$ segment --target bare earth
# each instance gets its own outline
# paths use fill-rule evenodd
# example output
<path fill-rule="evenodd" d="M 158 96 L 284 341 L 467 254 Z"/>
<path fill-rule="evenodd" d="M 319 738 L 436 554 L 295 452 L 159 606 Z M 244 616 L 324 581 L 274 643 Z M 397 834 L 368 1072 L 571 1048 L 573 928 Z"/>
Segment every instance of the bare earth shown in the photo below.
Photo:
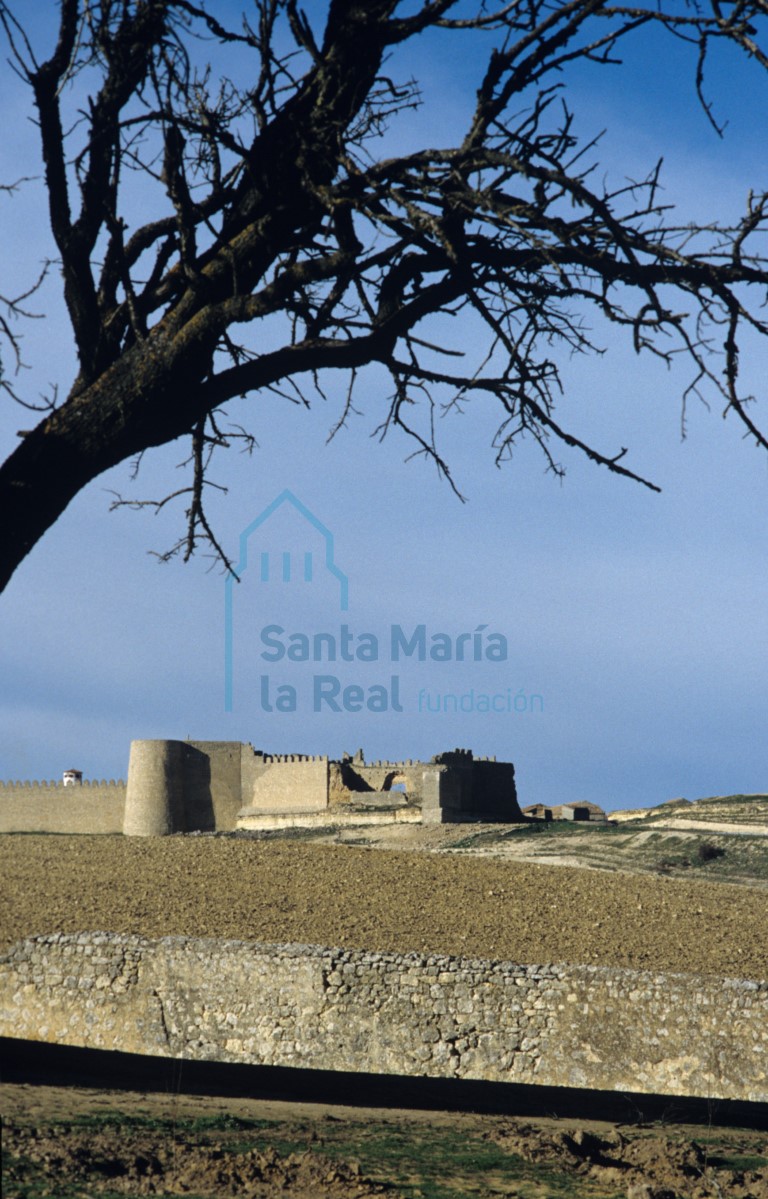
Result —
<path fill-rule="evenodd" d="M 383 1194 L 391 1199 L 455 1199 L 470 1195 L 477 1199 L 742 1199 L 768 1199 L 768 1136 L 754 1131 L 665 1125 L 619 1125 L 596 1121 L 378 1109 L 187 1095 L 147 1094 L 9 1085 L 0 1088 L 4 1117 L 2 1184 L 4 1199 L 36 1199 L 40 1196 L 144 1195 L 250 1199 L 366 1199 Z"/>
<path fill-rule="evenodd" d="M 199 837 L 150 838 L 31 836 L 0 836 L 0 944 L 7 946 L 25 936 L 49 932 L 99 930 L 149 935 L 191 935 L 401 951 L 438 952 L 536 963 L 571 962 L 760 979 L 768 978 L 768 893 L 745 887 L 543 865 L 495 858 L 270 841 Z"/>
<path fill-rule="evenodd" d="M 718 832 L 733 835 L 768 836 L 768 825 L 742 824 L 733 822 L 698 820 L 690 820 L 680 817 L 665 819 L 659 819 L 654 822 L 654 827 L 660 827 L 690 831 Z"/>

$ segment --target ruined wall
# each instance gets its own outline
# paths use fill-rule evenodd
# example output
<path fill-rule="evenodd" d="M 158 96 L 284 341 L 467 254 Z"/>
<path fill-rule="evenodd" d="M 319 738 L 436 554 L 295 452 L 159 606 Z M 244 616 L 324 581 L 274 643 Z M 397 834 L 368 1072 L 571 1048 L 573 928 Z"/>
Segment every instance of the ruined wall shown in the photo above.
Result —
<path fill-rule="evenodd" d="M 515 821 L 524 819 L 517 803 L 514 769 L 512 763 L 499 763 L 493 758 L 475 758 L 470 750 L 456 750 L 438 755 L 429 763 L 411 760 L 396 762 L 381 761 L 362 763 L 356 760 L 342 763 L 341 768 L 347 787 L 354 790 L 357 786 L 375 791 L 386 791 L 396 781 L 404 781 L 409 801 L 422 805 L 425 823 L 443 823 L 475 821 Z"/>
<path fill-rule="evenodd" d="M 250 780 L 244 782 L 241 807 L 243 811 L 273 812 L 322 811 L 328 807 L 329 782 L 328 775 L 328 757 L 322 756 L 285 755 L 278 756 L 264 755 L 261 760 L 255 758 L 253 766 L 249 767 Z"/>
<path fill-rule="evenodd" d="M 420 804 L 422 796 L 422 779 L 424 763 L 410 759 L 398 762 L 378 761 L 369 764 L 354 762 L 344 764 L 352 776 L 357 776 L 363 786 L 375 792 L 388 791 L 395 782 L 403 782 L 409 801 Z"/>
<path fill-rule="evenodd" d="M 85 780 L 81 785 L 64 787 L 61 781 L 41 782 L 0 782 L 0 833 L 21 832 L 79 833 L 118 833 L 122 832 L 126 790 L 126 782 L 113 780 L 97 782 Z"/>
<path fill-rule="evenodd" d="M 526 965 L 461 958 L 174 938 L 151 941 L 132 936 L 58 934 L 18 944 L 0 962 L 0 1035 L 97 1048 L 207 1060 L 320 1069 L 483 1080 L 762 1101 L 768 1099 L 768 984 L 681 974 L 667 974 L 573 965 Z"/>

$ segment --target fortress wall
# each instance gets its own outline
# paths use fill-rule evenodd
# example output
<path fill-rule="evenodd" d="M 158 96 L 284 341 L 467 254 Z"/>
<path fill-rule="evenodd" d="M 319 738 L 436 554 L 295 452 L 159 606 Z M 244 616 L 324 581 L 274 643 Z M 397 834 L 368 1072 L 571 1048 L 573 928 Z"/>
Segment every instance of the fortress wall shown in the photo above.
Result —
<path fill-rule="evenodd" d="M 253 756 L 253 748 L 238 741 L 192 741 L 185 743 L 198 755 L 204 755 L 207 765 L 197 756 L 190 754 L 185 760 L 184 783 L 184 801 L 187 814 L 187 826 L 188 830 L 210 828 L 219 831 L 230 831 L 236 829 L 237 813 L 242 805 L 241 792 L 241 763 L 246 751 Z M 211 823 L 192 823 L 196 811 Z"/>
<path fill-rule="evenodd" d="M 165 739 L 131 741 L 123 832 L 132 836 L 161 836 L 185 830 L 185 826 L 182 785 L 182 768 L 185 752 L 184 742 Z"/>
<path fill-rule="evenodd" d="M 242 744 L 241 751 L 240 794 L 240 807 L 249 802 L 249 798 L 252 793 L 255 782 L 265 771 L 265 756 L 262 752 L 256 753 L 249 744 Z"/>
<path fill-rule="evenodd" d="M 760 1101 L 768 1100 L 768 983 L 568 965 L 527 965 L 462 958 L 169 937 L 152 941 L 137 937 L 90 933 L 41 937 L 17 944 L 0 962 L 0 1035 L 87 1047 L 206 1060 L 318 1069 L 481 1080 Z"/>
<path fill-rule="evenodd" d="M 122 832 L 127 784 L 123 781 L 85 781 L 80 785 L 64 787 L 62 782 L 0 783 L 0 833 L 19 832 L 79 833 L 118 833 Z"/>
<path fill-rule="evenodd" d="M 460 798 L 460 784 L 457 771 L 449 771 L 445 766 L 431 765 L 423 770 L 422 783 L 422 822 L 426 824 L 447 822 L 445 814 Z"/>
<path fill-rule="evenodd" d="M 208 755 L 192 744 L 182 742 L 180 758 L 180 801 L 182 828 L 178 831 L 215 831 L 216 823 L 212 793 L 211 765 Z"/>
<path fill-rule="evenodd" d="M 383 792 L 394 780 L 405 781 L 409 802 L 423 805 L 424 823 L 523 819 L 516 801 L 513 765 L 484 759 L 474 761 L 467 750 L 442 756 L 449 760 L 432 765 L 413 761 L 330 764 L 327 756 L 265 755 L 240 742 L 156 740 L 132 741 L 127 784 L 112 784 L 121 792 L 106 790 L 101 798 L 88 785 L 64 788 L 62 784 L 0 784 L 0 831 L 96 833 L 124 831 L 127 835 L 155 836 L 187 831 L 230 831 L 236 829 L 240 810 L 251 808 L 258 812 L 325 812 L 330 802 L 348 802 L 347 790 Z"/>
<path fill-rule="evenodd" d="M 381 791 L 393 775 L 405 779 L 408 798 L 424 806 L 425 822 L 457 822 L 479 820 L 515 821 L 523 819 L 517 800 L 513 764 L 499 763 L 492 759 L 473 759 L 468 751 L 443 755 L 447 760 L 436 764 L 408 761 L 402 763 L 376 762 L 371 764 L 345 763 L 343 768 L 351 771 L 375 791 Z"/>
<path fill-rule="evenodd" d="M 241 758 L 243 747 L 240 742 L 199 742 L 160 739 L 132 741 L 130 754 L 124 827 L 125 835 L 157 836 L 186 831 L 233 830 L 236 826 L 236 817 L 241 804 Z"/>
<path fill-rule="evenodd" d="M 299 755 L 290 755 L 279 758 L 265 758 L 263 770 L 253 779 L 249 791 L 243 791 L 242 806 L 258 811 L 320 811 L 328 808 L 329 776 L 328 758 L 322 757 L 303 757 Z"/>
<path fill-rule="evenodd" d="M 524 819 L 517 800 L 514 766 L 512 763 L 500 763 L 490 760 L 479 759 L 473 762 L 472 775 L 472 804 L 474 809 L 480 813 L 483 819 L 508 821 Z"/>
<path fill-rule="evenodd" d="M 474 821 L 520 821 L 524 819 L 517 800 L 513 765 L 485 759 L 462 761 L 456 753 L 453 761 L 428 765 L 423 768 L 422 783 L 422 814 L 424 823 L 456 823 Z"/>
<path fill-rule="evenodd" d="M 406 793 L 410 801 L 416 803 L 420 802 L 422 792 L 421 777 L 424 769 L 423 764 L 410 762 L 403 764 L 386 762 L 373 764 L 348 764 L 348 769 L 373 791 L 379 792 L 385 790 L 385 784 L 394 777 L 396 781 L 405 781 Z"/>

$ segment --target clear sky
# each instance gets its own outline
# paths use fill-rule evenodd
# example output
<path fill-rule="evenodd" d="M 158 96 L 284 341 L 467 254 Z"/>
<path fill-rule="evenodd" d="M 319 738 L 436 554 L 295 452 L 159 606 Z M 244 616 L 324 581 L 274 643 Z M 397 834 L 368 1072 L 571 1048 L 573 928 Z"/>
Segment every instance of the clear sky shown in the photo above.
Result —
<path fill-rule="evenodd" d="M 0 602 L 0 778 L 58 778 L 70 766 L 94 778 L 124 777 L 131 738 L 243 739 L 266 751 L 340 754 L 363 746 L 367 758 L 421 758 L 458 745 L 515 762 L 521 803 L 590 799 L 609 809 L 657 803 L 672 797 L 768 790 L 768 610 L 766 582 L 768 462 L 715 407 L 690 406 L 686 441 L 680 439 L 681 377 L 606 337 L 606 354 L 567 363 L 560 419 L 610 453 L 629 445 L 632 467 L 663 487 L 659 496 L 562 450 L 566 481 L 547 476 L 540 452 L 525 443 L 500 471 L 492 463 L 493 412 L 477 402 L 441 421 L 441 443 L 467 502 L 462 504 L 403 440 L 371 438 L 383 408 L 385 381 L 371 369 L 360 394 L 362 413 L 328 446 L 326 440 L 346 391 L 342 377 L 325 380 L 327 400 L 305 409 L 257 395 L 231 406 L 233 420 L 248 421 L 260 443 L 255 455 L 224 454 L 212 476 L 230 489 L 209 501 L 218 534 L 234 555 L 248 526 L 248 565 L 226 621 L 224 576 L 205 559 L 161 564 L 147 551 L 167 549 L 183 529 L 183 504 L 160 515 L 108 510 L 112 491 L 153 499 L 179 485 L 182 442 L 146 455 L 136 484 L 124 463 L 80 495 L 19 570 Z M 710 74 L 710 92 L 729 129 L 717 139 L 693 96 L 693 66 L 672 43 L 643 38 L 623 69 L 581 68 L 566 84 L 583 133 L 606 131 L 600 158 L 611 178 L 640 177 L 663 155 L 665 187 L 683 217 L 737 216 L 750 187 L 765 190 L 767 79 L 730 54 Z M 432 38 L 416 43 L 391 70 L 421 77 L 427 103 L 417 122 L 392 134 L 393 145 L 446 141 L 459 128 L 477 82 L 480 59 L 458 39 Z M 40 186 L 32 180 L 11 197 L 0 192 L 4 293 L 28 285 L 51 248 Z M 25 327 L 24 394 L 33 399 L 52 382 L 65 394 L 73 376 L 73 348 L 55 273 L 35 306 L 46 317 Z M 4 65 L 0 183 L 40 172 L 28 96 Z M 33 415 L 2 401 L 0 447 L 4 458 Z M 320 661 L 290 659 L 324 632 L 353 660 Z M 749 346 L 742 365 L 758 393 L 765 390 L 765 349 Z M 43 45 L 54 4 L 35 8 L 36 34 Z M 261 521 L 270 504 L 287 490 L 311 516 L 287 501 Z M 451 660 L 431 660 L 428 649 L 450 645 Z M 231 705 L 225 692 L 227 647 L 231 650 Z M 348 582 L 348 606 L 341 610 L 341 573 Z M 505 661 L 486 656 L 504 640 Z M 336 573 L 326 568 L 330 536 Z M 427 658 L 417 659 L 421 625 Z"/>

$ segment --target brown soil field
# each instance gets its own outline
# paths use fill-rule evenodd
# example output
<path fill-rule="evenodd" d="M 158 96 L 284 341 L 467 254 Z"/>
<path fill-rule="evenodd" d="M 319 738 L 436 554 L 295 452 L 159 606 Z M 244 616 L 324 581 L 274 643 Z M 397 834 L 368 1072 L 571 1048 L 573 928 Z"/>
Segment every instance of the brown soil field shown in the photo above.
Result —
<path fill-rule="evenodd" d="M 117 837 L 7 835 L 0 838 L 0 936 L 3 947 L 33 934 L 95 930 L 144 934 L 211 936 L 272 942 L 302 942 L 354 948 L 459 954 L 532 963 L 566 962 L 768 979 L 768 893 L 747 888 L 487 858 L 241 838 L 181 836 L 149 840 Z"/>

